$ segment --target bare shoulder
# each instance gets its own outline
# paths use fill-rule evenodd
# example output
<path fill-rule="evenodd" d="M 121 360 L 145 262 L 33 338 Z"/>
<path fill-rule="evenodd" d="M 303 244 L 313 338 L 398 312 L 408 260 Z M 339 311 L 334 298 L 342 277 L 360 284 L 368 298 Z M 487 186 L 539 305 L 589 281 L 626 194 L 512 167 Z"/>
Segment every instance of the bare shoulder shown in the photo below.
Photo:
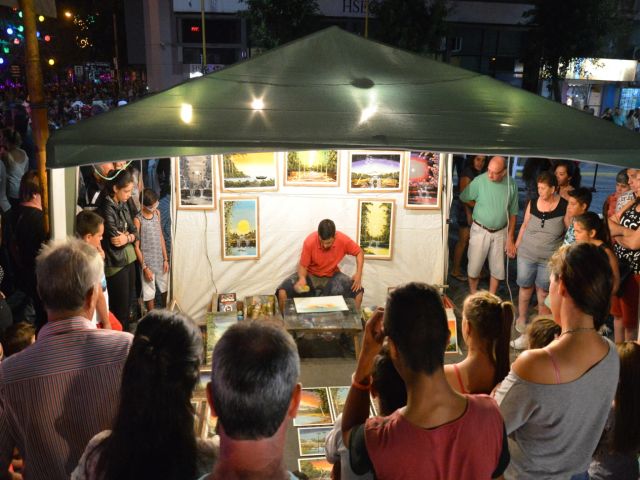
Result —
<path fill-rule="evenodd" d="M 548 353 L 541 349 L 532 349 L 522 352 L 512 365 L 512 370 L 523 380 L 534 383 L 547 384 L 555 384 L 555 375 L 552 362 Z"/>

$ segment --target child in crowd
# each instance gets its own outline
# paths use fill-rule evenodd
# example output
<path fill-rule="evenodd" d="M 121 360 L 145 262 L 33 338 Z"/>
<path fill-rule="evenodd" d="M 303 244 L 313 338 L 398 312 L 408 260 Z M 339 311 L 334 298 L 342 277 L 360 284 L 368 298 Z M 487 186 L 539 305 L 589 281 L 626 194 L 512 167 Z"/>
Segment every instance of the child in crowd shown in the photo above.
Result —
<path fill-rule="evenodd" d="M 169 264 L 164 238 L 162 234 L 160 213 L 157 209 L 159 203 L 157 194 L 152 189 L 144 189 L 143 194 L 142 211 L 134 218 L 134 223 L 140 234 L 139 240 L 135 243 L 136 256 L 142 268 L 142 295 L 148 311 L 154 310 L 155 306 L 156 285 L 162 296 L 163 305 L 166 305 Z"/>
<path fill-rule="evenodd" d="M 527 334 L 529 345 L 529 349 L 535 349 L 544 348 L 561 334 L 561 327 L 551 317 L 543 316 L 537 316 L 527 329 Z"/>
<path fill-rule="evenodd" d="M 509 302 L 504 302 L 498 297 L 486 291 L 480 291 L 467 297 L 464 302 L 462 316 L 462 336 L 468 348 L 467 356 L 461 363 L 445 365 L 444 370 L 449 385 L 455 390 L 463 394 L 490 393 L 498 383 L 502 381 L 508 373 L 510 368 L 509 347 L 511 328 L 514 318 L 514 312 L 513 305 Z"/>
<path fill-rule="evenodd" d="M 617 202 L 620 197 L 630 191 L 628 169 L 623 169 L 618 172 L 616 176 L 616 184 L 615 191 L 607 197 L 603 206 L 603 215 L 608 218 L 615 214 L 617 210 L 616 209 Z"/>
<path fill-rule="evenodd" d="M 588 211 L 592 200 L 592 195 L 590 190 L 583 187 L 581 187 L 568 192 L 568 201 L 567 212 L 571 220 L 571 222 L 565 234 L 564 243 L 565 245 L 569 245 L 575 242 L 575 238 L 573 221 L 573 217 L 580 215 Z"/>
<path fill-rule="evenodd" d="M 96 248 L 104 259 L 105 254 L 101 246 L 104 230 L 104 221 L 102 217 L 93 211 L 89 210 L 83 210 L 76 217 L 76 233 L 79 238 Z M 108 293 L 107 289 L 106 278 L 103 273 L 101 284 L 101 289 L 99 293 L 92 322 L 95 326 L 99 325 L 105 329 L 112 329 L 111 320 L 108 309 Z M 121 327 L 115 329 L 122 331 Z"/>
<path fill-rule="evenodd" d="M 565 161 L 561 161 L 556 164 L 553 172 L 557 180 L 557 193 L 563 198 L 568 201 L 570 192 L 574 190 L 573 182 L 574 173 L 576 169 L 574 162 Z"/>
<path fill-rule="evenodd" d="M 638 457 L 640 450 L 640 416 L 637 409 L 640 404 L 640 345 L 635 342 L 628 341 L 617 345 L 617 349 L 620 359 L 620 376 L 615 398 L 601 439 L 596 449 L 588 473 L 591 480 L 637 480 L 640 476 Z"/>
<path fill-rule="evenodd" d="M 371 376 L 371 395 L 376 403 L 381 416 L 389 416 L 398 409 L 405 406 L 407 401 L 407 395 L 404 383 L 394 366 L 387 348 L 383 348 L 376 358 Z M 354 474 L 350 467 L 350 460 L 349 453 L 343 442 L 341 429 L 342 421 L 342 413 L 336 419 L 333 429 L 326 437 L 325 447 L 327 460 L 334 465 L 333 470 L 334 474 L 332 478 L 340 478 L 340 480 L 373 479 L 371 472 L 361 475 Z"/>
<path fill-rule="evenodd" d="M 27 347 L 35 342 L 35 327 L 31 324 L 27 322 L 18 322 L 8 327 L 3 333 L 1 342 L 4 349 L 4 359 L 23 350 Z"/>
<path fill-rule="evenodd" d="M 615 212 L 613 213 L 618 213 L 630 202 L 635 200 L 635 191 L 636 189 L 635 185 L 638 180 L 638 169 L 628 168 L 626 171 L 628 179 L 629 190 L 624 192 L 619 195 L 615 204 Z M 611 218 L 611 215 L 607 216 Z"/>
<path fill-rule="evenodd" d="M 603 251 L 607 255 L 613 274 L 613 288 L 611 306 L 611 314 L 614 318 L 614 337 L 616 342 L 624 341 L 626 325 L 637 325 L 637 317 L 633 319 L 629 318 L 626 309 L 622 309 L 619 304 L 619 298 L 616 294 L 620 288 L 620 272 L 617 258 L 614 253 L 610 245 L 609 235 L 604 222 L 598 215 L 593 212 L 588 212 L 574 217 L 573 222 L 576 243 L 591 243 Z"/>

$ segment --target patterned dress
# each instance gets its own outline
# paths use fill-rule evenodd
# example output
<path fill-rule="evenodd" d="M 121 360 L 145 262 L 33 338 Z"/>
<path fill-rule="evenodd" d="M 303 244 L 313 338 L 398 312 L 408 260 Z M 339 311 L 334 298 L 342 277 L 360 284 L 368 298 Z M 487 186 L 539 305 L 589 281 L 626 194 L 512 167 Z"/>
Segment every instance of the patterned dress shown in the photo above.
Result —
<path fill-rule="evenodd" d="M 634 250 L 628 249 L 617 243 L 614 247 L 614 251 L 618 259 L 628 264 L 634 274 L 640 274 L 640 250 Z M 624 212 L 620 219 L 620 225 L 628 229 L 637 230 L 640 225 L 640 212 L 637 211 L 638 205 L 637 203 L 635 206 L 628 209 Z"/>

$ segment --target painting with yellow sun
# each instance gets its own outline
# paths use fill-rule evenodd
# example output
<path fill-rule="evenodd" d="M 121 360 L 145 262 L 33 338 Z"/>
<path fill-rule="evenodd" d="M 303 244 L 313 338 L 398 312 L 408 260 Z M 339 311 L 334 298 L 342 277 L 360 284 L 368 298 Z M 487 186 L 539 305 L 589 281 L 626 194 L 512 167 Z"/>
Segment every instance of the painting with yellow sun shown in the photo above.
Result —
<path fill-rule="evenodd" d="M 389 260 L 392 258 L 395 204 L 395 200 L 359 200 L 358 231 L 357 242 L 363 251 L 366 258 L 374 259 Z"/>
<path fill-rule="evenodd" d="M 254 197 L 250 198 L 221 199 L 221 209 L 222 255 L 222 260 L 247 260 L 259 258 L 259 231 L 258 208 L 258 198 Z"/>

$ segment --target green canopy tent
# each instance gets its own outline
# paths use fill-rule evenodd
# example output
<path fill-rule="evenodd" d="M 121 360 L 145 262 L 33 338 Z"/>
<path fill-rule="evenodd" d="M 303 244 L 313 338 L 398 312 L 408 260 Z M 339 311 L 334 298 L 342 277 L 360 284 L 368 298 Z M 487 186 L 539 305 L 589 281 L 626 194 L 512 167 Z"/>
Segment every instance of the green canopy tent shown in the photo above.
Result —
<path fill-rule="evenodd" d="M 572 159 L 621 166 L 640 166 L 640 136 L 610 123 L 487 77 L 368 40 L 332 27 L 288 44 L 257 57 L 147 97 L 137 102 L 54 132 L 47 145 L 48 166 L 54 168 L 117 160 L 217 153 L 317 149 L 403 148 L 447 152 L 501 154 Z"/>

